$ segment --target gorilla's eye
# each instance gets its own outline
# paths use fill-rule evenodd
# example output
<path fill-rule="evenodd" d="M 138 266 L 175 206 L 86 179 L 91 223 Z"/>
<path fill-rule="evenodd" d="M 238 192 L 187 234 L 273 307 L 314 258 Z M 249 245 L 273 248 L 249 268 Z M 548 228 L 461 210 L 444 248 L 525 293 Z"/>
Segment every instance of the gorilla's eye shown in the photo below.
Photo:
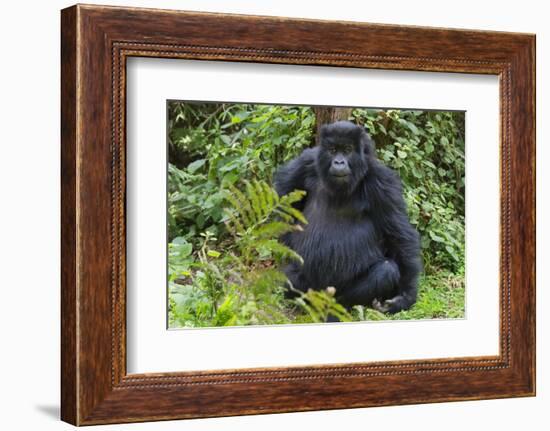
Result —
<path fill-rule="evenodd" d="M 329 153 L 333 155 L 334 155 L 338 152 L 337 151 L 336 147 L 329 147 Z"/>
<path fill-rule="evenodd" d="M 345 144 L 344 151 L 346 153 L 351 153 L 353 149 L 352 145 L 348 145 L 350 144 L 346 145 Z"/>

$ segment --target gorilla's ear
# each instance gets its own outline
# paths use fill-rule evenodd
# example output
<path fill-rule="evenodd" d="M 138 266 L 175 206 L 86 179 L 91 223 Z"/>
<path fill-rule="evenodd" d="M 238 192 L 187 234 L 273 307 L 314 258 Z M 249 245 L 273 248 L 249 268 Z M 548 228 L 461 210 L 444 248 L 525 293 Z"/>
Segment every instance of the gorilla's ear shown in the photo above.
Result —
<path fill-rule="evenodd" d="M 374 156 L 376 155 L 375 150 L 375 143 L 365 129 L 363 128 L 360 139 L 364 150 L 364 153 L 369 156 Z"/>

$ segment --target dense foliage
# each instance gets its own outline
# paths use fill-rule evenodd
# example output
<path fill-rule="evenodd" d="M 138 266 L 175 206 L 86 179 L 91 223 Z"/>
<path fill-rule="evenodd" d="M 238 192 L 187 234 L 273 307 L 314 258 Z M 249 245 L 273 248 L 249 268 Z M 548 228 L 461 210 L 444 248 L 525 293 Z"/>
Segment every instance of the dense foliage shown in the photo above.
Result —
<path fill-rule="evenodd" d="M 202 232 L 207 230 L 217 235 L 224 226 L 221 222 L 224 204 L 222 185 L 234 184 L 243 179 L 257 179 L 270 181 L 274 168 L 292 158 L 310 145 L 314 118 L 309 108 L 260 105 L 216 104 L 195 104 L 171 103 L 169 110 L 169 234 L 170 238 L 182 235 L 193 241 Z"/>
<path fill-rule="evenodd" d="M 421 234 L 425 272 L 421 282 L 418 302 L 411 310 L 389 317 L 365 307 L 355 307 L 351 315 L 337 303 L 331 290 L 302 294 L 291 300 L 285 299 L 281 288 L 285 278 L 276 265 L 292 252 L 276 240 L 279 234 L 295 227 L 293 222 L 304 217 L 289 205 L 299 194 L 289 195 L 288 199 L 279 199 L 270 186 L 273 172 L 280 165 L 315 144 L 315 111 L 307 107 L 240 104 L 194 104 L 171 102 L 169 106 L 169 156 L 168 205 L 170 326 L 212 326 L 324 321 L 328 314 L 338 315 L 341 321 L 394 318 L 462 317 L 464 308 L 464 114 L 457 112 L 437 112 L 353 109 L 350 120 L 366 127 L 376 143 L 379 157 L 384 163 L 398 171 L 402 179 L 411 220 Z"/>

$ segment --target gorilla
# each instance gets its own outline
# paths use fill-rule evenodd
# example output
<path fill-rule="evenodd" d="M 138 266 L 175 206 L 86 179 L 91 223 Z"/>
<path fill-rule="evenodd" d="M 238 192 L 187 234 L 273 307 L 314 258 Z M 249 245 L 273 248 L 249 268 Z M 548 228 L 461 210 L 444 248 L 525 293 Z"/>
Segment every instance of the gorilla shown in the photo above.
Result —
<path fill-rule="evenodd" d="M 335 287 L 337 301 L 349 308 L 355 305 L 370 306 L 382 312 L 393 313 L 410 308 L 416 302 L 418 277 L 422 268 L 419 235 L 409 222 L 400 179 L 396 172 L 385 166 L 377 159 L 373 142 L 364 128 L 347 121 L 340 121 L 320 127 L 320 142 L 316 147 L 304 150 L 300 156 L 278 169 L 274 178 L 275 187 L 280 197 L 296 189 L 307 191 L 305 197 L 295 205 L 309 221 L 302 229 L 286 234 L 280 239 L 303 258 L 303 264 L 292 260 L 283 270 L 294 290 L 303 292 Z"/>

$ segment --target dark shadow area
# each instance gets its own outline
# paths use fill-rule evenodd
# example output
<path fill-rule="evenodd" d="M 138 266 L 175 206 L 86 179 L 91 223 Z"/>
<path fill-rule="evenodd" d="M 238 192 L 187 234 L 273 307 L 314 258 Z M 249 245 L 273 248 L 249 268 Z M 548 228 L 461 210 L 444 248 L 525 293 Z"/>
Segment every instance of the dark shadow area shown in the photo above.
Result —
<path fill-rule="evenodd" d="M 60 407 L 57 405 L 39 405 L 35 406 L 36 410 L 53 419 L 59 419 L 60 417 Z"/>

